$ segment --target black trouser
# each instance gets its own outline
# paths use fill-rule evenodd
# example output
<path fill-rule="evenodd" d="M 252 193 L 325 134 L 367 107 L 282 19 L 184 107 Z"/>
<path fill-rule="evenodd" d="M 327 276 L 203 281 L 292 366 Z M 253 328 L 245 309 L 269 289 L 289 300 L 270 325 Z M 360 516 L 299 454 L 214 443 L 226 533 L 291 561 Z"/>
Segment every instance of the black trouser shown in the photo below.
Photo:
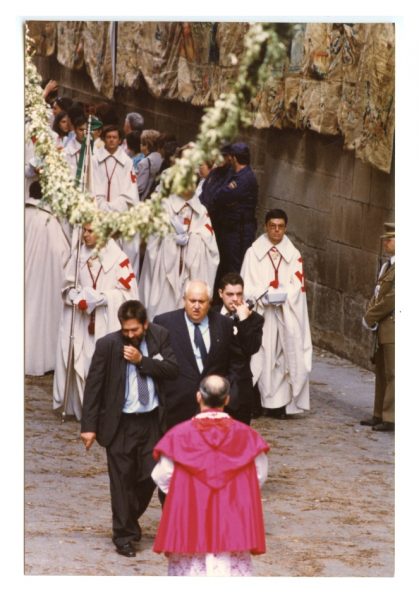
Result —
<path fill-rule="evenodd" d="M 139 537 L 140 533 L 138 519 L 145 511 L 150 501 L 156 486 L 150 475 L 155 463 L 152 454 L 153 449 L 161 435 L 158 417 L 158 408 L 151 412 L 135 415 L 128 415 L 122 414 L 118 430 L 111 444 L 106 448 L 110 483 L 113 531 L 113 540 L 116 546 L 120 546 Z"/>

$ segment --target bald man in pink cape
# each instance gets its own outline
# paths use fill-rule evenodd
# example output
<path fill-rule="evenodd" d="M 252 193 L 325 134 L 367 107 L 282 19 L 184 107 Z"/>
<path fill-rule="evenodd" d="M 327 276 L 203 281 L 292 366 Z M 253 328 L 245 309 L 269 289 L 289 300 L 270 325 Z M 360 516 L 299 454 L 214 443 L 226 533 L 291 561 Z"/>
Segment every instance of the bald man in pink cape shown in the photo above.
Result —
<path fill-rule="evenodd" d="M 251 554 L 265 553 L 265 537 L 260 488 L 267 476 L 267 459 L 268 445 L 258 433 L 248 426 L 231 418 L 223 409 L 228 401 L 229 385 L 227 380 L 217 375 L 210 375 L 202 381 L 196 397 L 202 410 L 198 415 L 170 429 L 155 447 L 154 458 L 159 460 L 152 474 L 153 479 L 162 491 L 167 494 L 158 531 L 153 548 L 156 553 L 164 552 L 168 558 L 168 575 L 206 576 L 227 575 L 252 576 Z"/>

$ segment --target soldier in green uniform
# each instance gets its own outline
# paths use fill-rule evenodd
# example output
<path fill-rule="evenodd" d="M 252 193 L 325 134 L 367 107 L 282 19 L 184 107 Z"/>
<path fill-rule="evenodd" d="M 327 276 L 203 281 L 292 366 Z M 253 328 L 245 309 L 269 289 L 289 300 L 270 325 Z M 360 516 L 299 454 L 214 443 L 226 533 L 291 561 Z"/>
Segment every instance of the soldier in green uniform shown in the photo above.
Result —
<path fill-rule="evenodd" d="M 361 421 L 361 425 L 371 426 L 374 431 L 394 431 L 395 417 L 395 288 L 395 228 L 394 223 L 385 223 L 386 233 L 380 237 L 383 241 L 384 253 L 388 258 L 381 267 L 373 296 L 370 301 L 363 319 L 364 326 L 373 331 L 377 337 L 373 361 L 375 365 L 376 380 L 375 385 L 375 394 L 373 418 Z"/>

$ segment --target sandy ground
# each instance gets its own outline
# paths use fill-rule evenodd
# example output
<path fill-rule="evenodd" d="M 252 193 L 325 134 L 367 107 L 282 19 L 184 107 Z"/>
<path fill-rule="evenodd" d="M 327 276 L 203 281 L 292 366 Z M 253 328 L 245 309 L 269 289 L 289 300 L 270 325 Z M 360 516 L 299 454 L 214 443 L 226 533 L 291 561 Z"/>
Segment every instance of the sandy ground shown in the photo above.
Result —
<path fill-rule="evenodd" d="M 251 423 L 270 444 L 268 479 L 262 491 L 266 531 L 267 553 L 254 559 L 255 576 L 278 577 L 392 577 L 394 572 L 394 434 L 375 432 L 359 425 L 360 418 L 370 416 L 373 396 L 373 374 L 331 354 L 316 349 L 311 384 L 311 412 L 282 421 L 261 417 Z M 96 445 L 87 453 L 79 439 L 79 424 L 75 421 L 63 422 L 52 410 L 52 375 L 26 378 L 25 403 L 25 575 L 131 575 L 154 576 L 166 574 L 166 558 L 152 552 L 152 545 L 160 515 L 160 508 L 156 493 L 141 522 L 143 537 L 137 548 L 137 557 L 132 559 L 118 556 L 111 541 L 111 520 L 108 477 L 104 450 Z"/>

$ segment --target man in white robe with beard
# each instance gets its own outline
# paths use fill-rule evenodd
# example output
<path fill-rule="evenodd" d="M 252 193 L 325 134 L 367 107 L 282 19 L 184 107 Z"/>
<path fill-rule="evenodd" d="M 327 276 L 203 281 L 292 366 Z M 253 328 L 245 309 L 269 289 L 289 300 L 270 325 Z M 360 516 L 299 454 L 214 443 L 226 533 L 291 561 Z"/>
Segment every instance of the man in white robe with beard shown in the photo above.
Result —
<path fill-rule="evenodd" d="M 64 276 L 65 268 L 70 256 L 70 240 L 66 237 L 66 233 L 59 220 L 52 214 L 47 204 L 41 202 L 42 195 L 40 183 L 36 181 L 31 183 L 29 190 L 30 196 L 25 203 L 25 375 L 40 376 L 55 369 L 56 351 L 61 313 L 61 287 Z"/>
<path fill-rule="evenodd" d="M 79 283 L 75 289 L 76 253 L 72 255 L 67 267 L 62 293 L 63 297 L 63 307 L 57 349 L 56 368 L 54 376 L 53 395 L 53 409 L 63 407 L 71 323 L 72 305 L 75 304 L 73 366 L 71 370 L 67 405 L 64 412 L 68 415 L 74 415 L 80 421 L 85 381 L 97 340 L 107 334 L 119 329 L 120 325 L 117 315 L 119 306 L 125 301 L 138 298 L 138 286 L 128 257 L 111 238 L 99 252 L 95 254 L 96 237 L 90 225 L 83 225 L 83 238 L 79 258 Z"/>
<path fill-rule="evenodd" d="M 251 366 L 254 382 L 258 384 L 262 407 L 267 410 L 268 415 L 278 418 L 284 418 L 290 414 L 300 413 L 310 408 L 309 391 L 309 374 L 311 370 L 312 352 L 311 337 L 308 316 L 303 267 L 301 254 L 285 234 L 288 220 L 286 213 L 279 209 L 272 209 L 266 214 L 265 221 L 266 232 L 256 239 L 246 253 L 241 270 L 246 298 L 258 299 L 255 310 L 264 317 L 262 345 L 258 353 L 252 356 Z"/>
<path fill-rule="evenodd" d="M 214 233 L 207 210 L 200 201 L 196 193 L 189 192 L 183 197 L 173 194 L 163 200 L 163 205 L 167 211 L 172 225 L 172 231 L 163 238 L 155 236 L 151 236 L 148 241 L 139 286 L 140 300 L 147 308 L 150 321 L 157 315 L 183 307 L 184 303 L 183 299 L 185 287 L 188 281 L 199 279 L 207 282 L 212 290 L 219 261 L 219 255 Z"/>
<path fill-rule="evenodd" d="M 136 175 L 134 171 L 132 159 L 125 153 L 121 146 L 121 134 L 117 126 L 107 125 L 103 130 L 104 147 L 96 151 L 92 160 L 94 179 L 94 191 L 98 208 L 105 211 L 112 211 L 123 212 L 128 210 L 139 203 Z M 122 240 L 119 244 L 130 260 L 136 277 L 139 276 L 139 257 L 140 240 L 137 233 L 132 240 Z"/>

